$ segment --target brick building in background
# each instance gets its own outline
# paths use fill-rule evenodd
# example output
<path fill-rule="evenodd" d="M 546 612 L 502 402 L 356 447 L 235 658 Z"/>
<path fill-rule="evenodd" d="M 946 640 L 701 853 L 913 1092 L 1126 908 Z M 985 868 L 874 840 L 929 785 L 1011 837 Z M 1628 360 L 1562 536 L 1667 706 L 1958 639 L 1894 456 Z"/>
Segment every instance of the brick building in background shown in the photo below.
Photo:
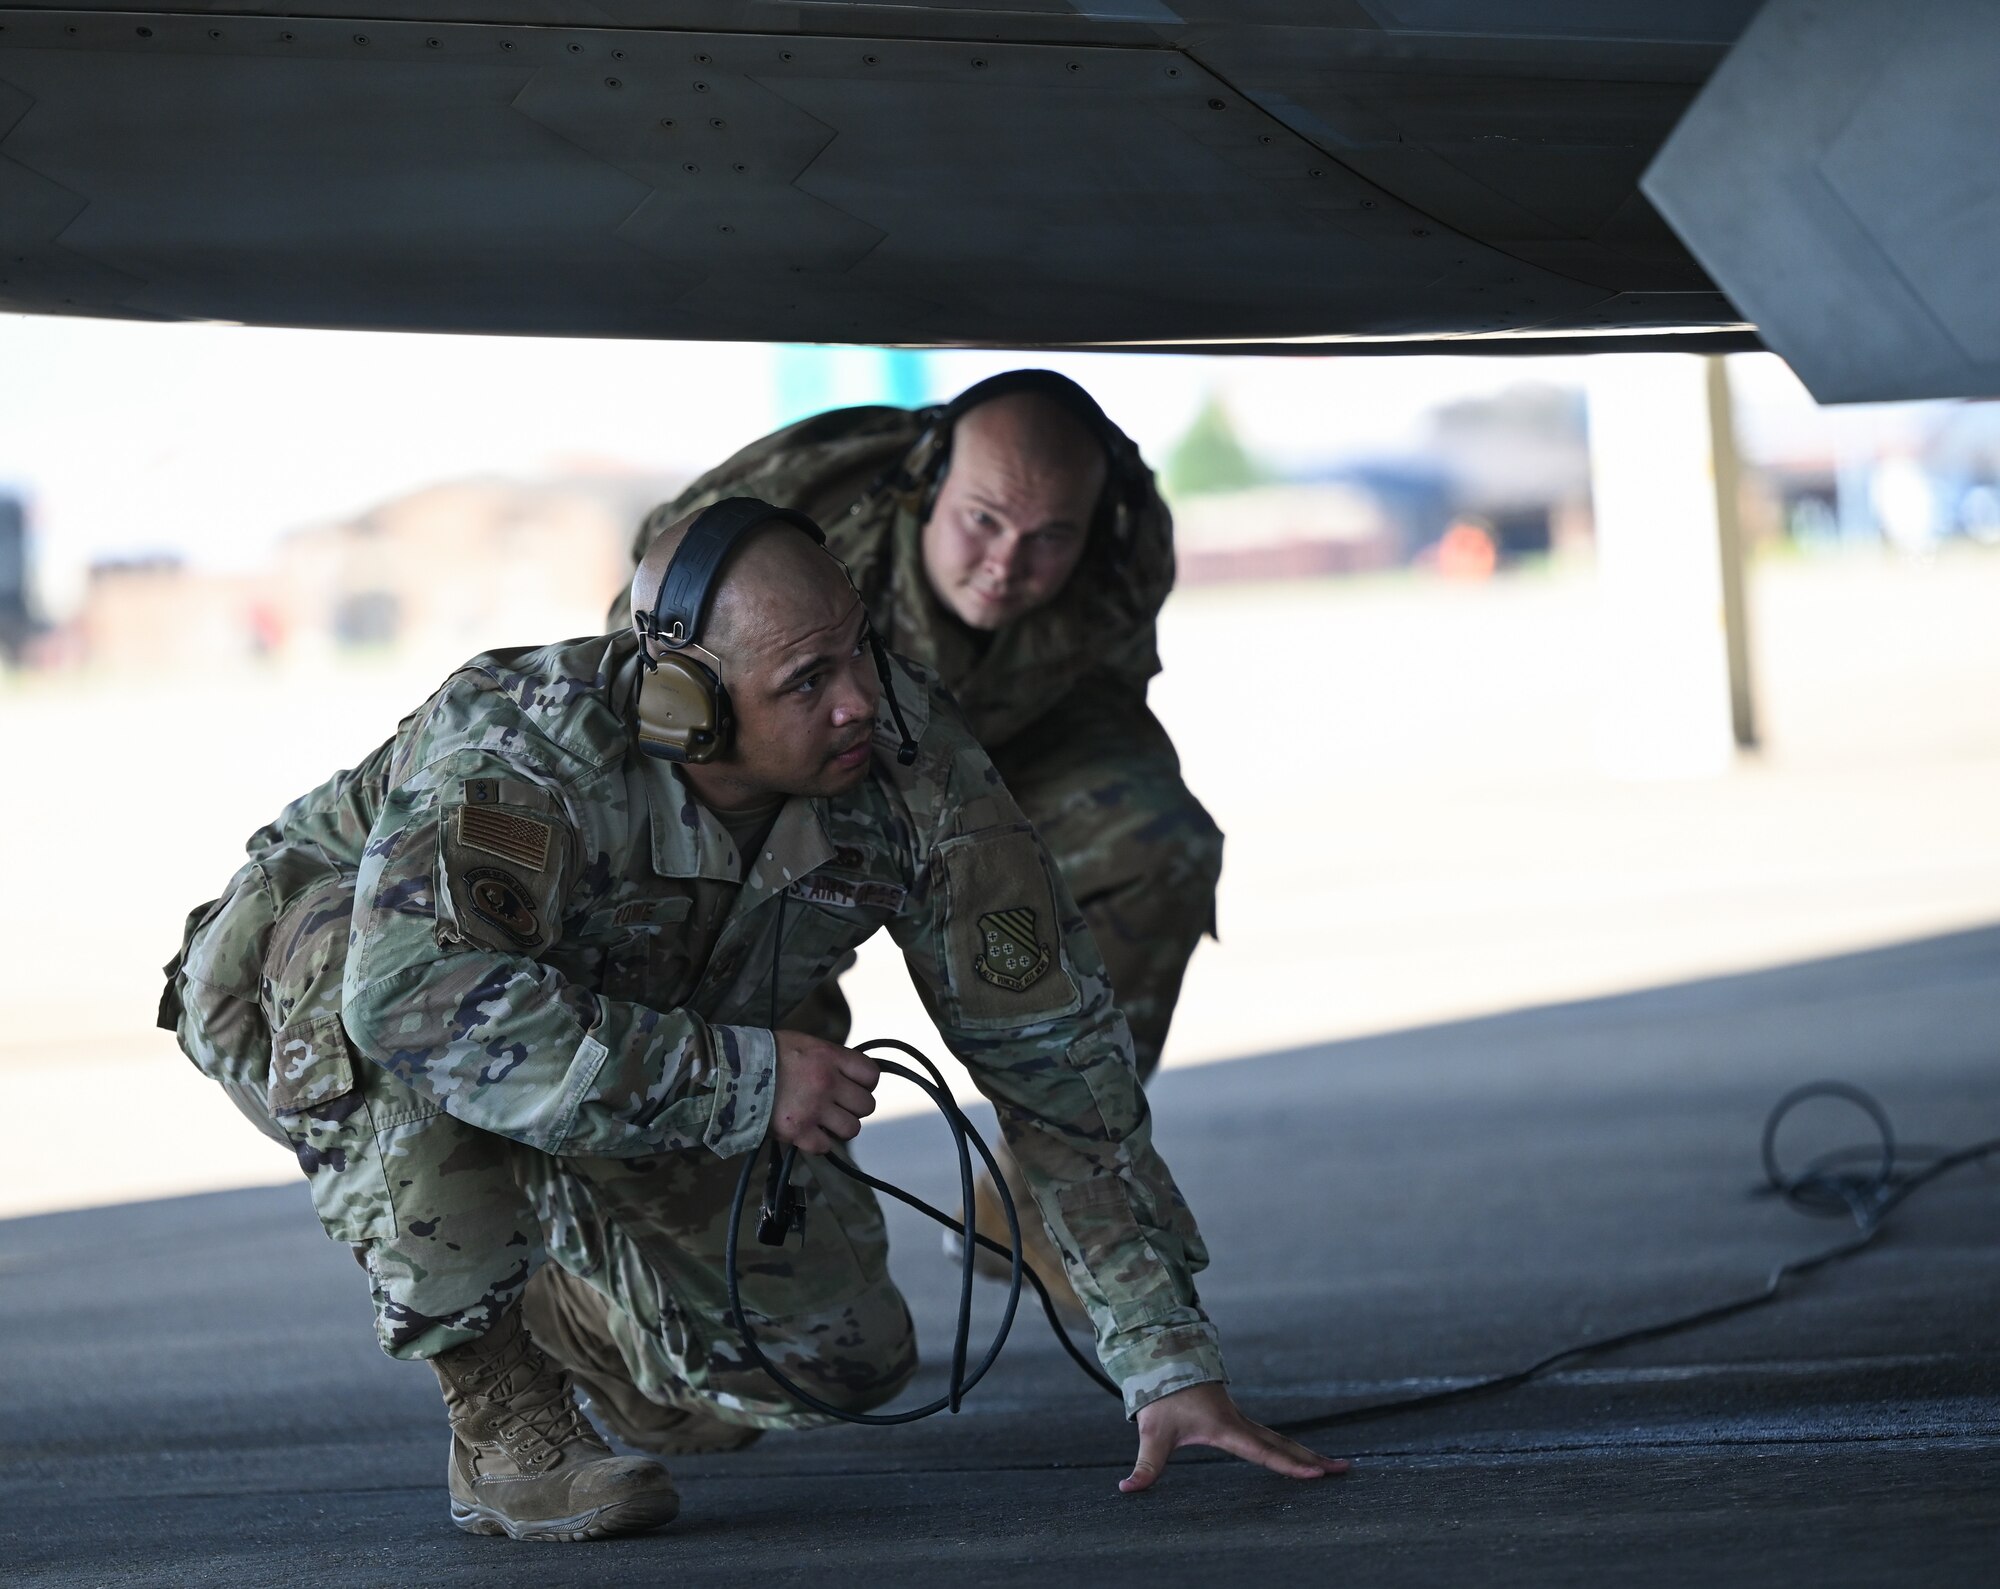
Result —
<path fill-rule="evenodd" d="M 164 558 L 102 564 L 92 569 L 70 653 L 95 672 L 174 672 L 246 665 L 313 666 L 350 658 L 391 657 L 448 666 L 486 649 L 551 641 L 601 629 L 608 601 L 626 574 L 625 555 L 632 527 L 652 505 L 677 491 L 680 481 L 644 473 L 594 468 L 535 482 L 482 478 L 440 484 L 391 500 L 352 519 L 298 530 L 282 538 L 270 566 L 247 573 L 216 573 Z"/>

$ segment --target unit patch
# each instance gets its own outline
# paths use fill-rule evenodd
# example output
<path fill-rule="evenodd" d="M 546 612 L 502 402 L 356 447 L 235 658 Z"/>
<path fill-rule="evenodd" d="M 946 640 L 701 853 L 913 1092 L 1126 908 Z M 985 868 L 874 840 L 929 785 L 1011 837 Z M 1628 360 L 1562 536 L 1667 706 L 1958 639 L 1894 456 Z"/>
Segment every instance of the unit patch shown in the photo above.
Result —
<path fill-rule="evenodd" d="M 954 837 L 939 847 L 946 907 L 941 948 L 948 974 L 947 1013 L 961 1029 L 980 1032 L 1016 1029 L 1080 1010 L 1084 995 L 1063 952 L 1062 921 L 1045 847 L 1025 820 L 1017 825 Z"/>
<path fill-rule="evenodd" d="M 1043 976 L 1052 962 L 1052 950 L 1036 938 L 1034 911 L 1028 907 L 1014 907 L 981 915 L 978 919 L 982 945 L 975 959 L 975 969 L 980 977 L 992 985 L 1015 992 L 1025 991 Z"/>
<path fill-rule="evenodd" d="M 541 926 L 535 907 L 522 883 L 505 869 L 481 866 L 467 869 L 462 875 L 468 891 L 468 901 L 473 913 L 521 947 L 535 947 L 541 942 Z"/>
<path fill-rule="evenodd" d="M 548 792 L 530 783 L 498 778 L 467 778 L 461 785 L 464 804 L 448 805 L 439 814 L 437 892 L 440 936 L 506 953 L 536 954 L 560 936 L 563 862 L 569 838 Z"/>
<path fill-rule="evenodd" d="M 468 804 L 457 808 L 457 836 L 461 845 L 506 859 L 530 871 L 542 871 L 547 865 L 551 831 L 547 823 L 499 806 Z M 468 797 L 475 797 L 483 780 L 468 782 Z"/>

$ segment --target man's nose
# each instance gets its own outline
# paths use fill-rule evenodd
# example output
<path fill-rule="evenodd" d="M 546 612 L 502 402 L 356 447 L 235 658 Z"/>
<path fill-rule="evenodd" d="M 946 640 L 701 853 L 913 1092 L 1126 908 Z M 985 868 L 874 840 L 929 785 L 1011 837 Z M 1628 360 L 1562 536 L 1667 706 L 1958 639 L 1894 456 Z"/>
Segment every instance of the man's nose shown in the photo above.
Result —
<path fill-rule="evenodd" d="M 1021 572 L 1026 544 L 1023 537 L 1011 532 L 996 537 L 988 543 L 986 562 L 990 570 L 1000 577 L 1011 580 Z"/>
<path fill-rule="evenodd" d="M 872 719 L 878 705 L 879 685 L 865 659 L 862 666 L 845 670 L 833 694 L 833 720 L 837 726 L 844 726 L 857 720 Z"/>

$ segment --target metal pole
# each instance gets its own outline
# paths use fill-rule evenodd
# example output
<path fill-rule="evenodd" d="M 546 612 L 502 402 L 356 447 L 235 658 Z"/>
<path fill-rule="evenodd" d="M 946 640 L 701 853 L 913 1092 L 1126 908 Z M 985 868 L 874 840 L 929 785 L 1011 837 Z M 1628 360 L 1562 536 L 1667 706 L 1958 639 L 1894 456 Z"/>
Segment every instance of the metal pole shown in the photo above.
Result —
<path fill-rule="evenodd" d="M 1705 358 L 1722 597 L 1732 729 L 1736 746 L 1743 751 L 1758 748 L 1758 738 L 1748 630 L 1744 552 L 1740 508 L 1740 463 L 1733 417 L 1733 406 L 1724 356 L 1710 355 Z"/>

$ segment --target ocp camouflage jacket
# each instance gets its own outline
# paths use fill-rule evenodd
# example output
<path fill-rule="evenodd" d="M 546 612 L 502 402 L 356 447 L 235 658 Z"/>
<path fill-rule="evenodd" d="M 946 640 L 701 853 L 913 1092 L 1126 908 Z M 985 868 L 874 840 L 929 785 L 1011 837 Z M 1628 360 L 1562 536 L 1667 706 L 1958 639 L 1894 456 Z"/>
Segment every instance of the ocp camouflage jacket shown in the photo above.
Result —
<path fill-rule="evenodd" d="M 1151 1137 L 1149 1113 L 1095 944 L 1044 848 L 929 673 L 901 662 L 895 684 L 920 752 L 904 769 L 884 702 L 872 775 L 846 795 L 788 801 L 746 873 L 727 833 L 669 765 L 636 753 L 626 710 L 638 662 L 630 633 L 481 656 L 463 668 L 368 761 L 296 802 L 252 841 L 252 867 L 298 879 L 333 865 L 358 872 L 342 1016 L 357 1050 L 470 1124 L 556 1155 L 639 1157 L 684 1150 L 736 1156 L 756 1149 L 769 1127 L 776 1059 L 772 1031 L 857 944 L 885 927 L 902 951 L 925 1007 L 988 1099 L 1070 1265 L 1107 1371 L 1123 1385 L 1129 1410 L 1186 1385 L 1223 1377 L 1218 1346 L 1192 1285 L 1207 1253 Z"/>

